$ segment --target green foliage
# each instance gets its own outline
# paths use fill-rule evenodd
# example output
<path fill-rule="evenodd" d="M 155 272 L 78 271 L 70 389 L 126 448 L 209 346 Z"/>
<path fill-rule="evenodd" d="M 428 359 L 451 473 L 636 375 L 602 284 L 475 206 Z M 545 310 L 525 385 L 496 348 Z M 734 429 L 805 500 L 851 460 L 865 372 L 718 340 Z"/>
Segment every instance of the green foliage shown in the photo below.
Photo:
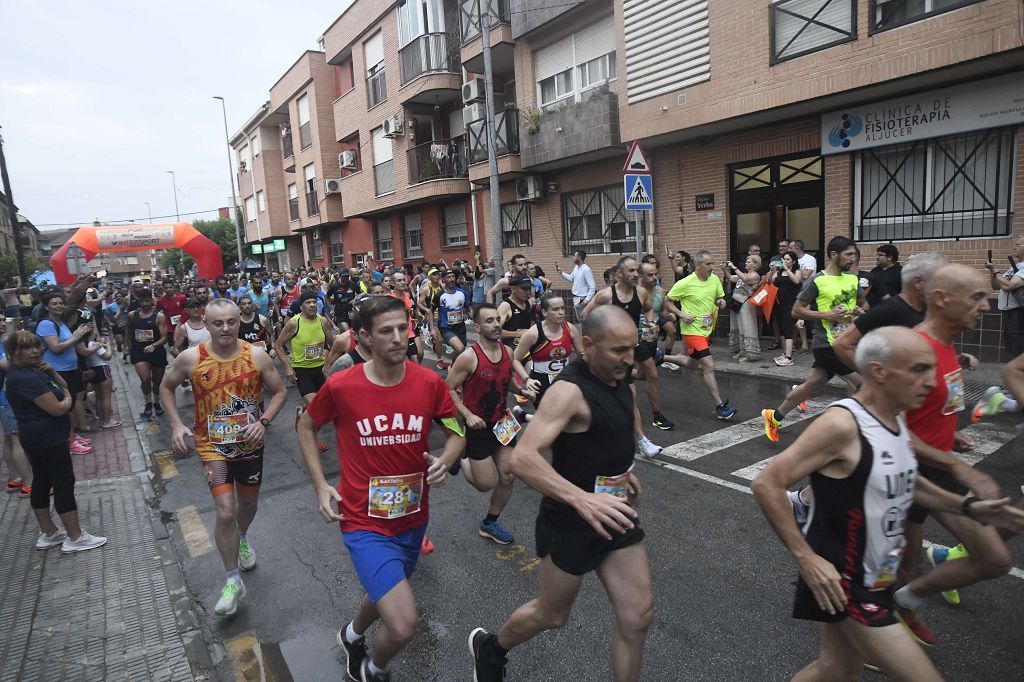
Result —
<path fill-rule="evenodd" d="M 15 254 L 5 254 L 0 256 L 0 281 L 13 281 L 18 275 L 17 262 Z M 35 282 L 31 278 L 33 272 L 49 270 L 49 263 L 30 255 L 24 256 L 26 274 L 30 279 L 27 286 L 34 286 Z"/>
<path fill-rule="evenodd" d="M 222 261 L 226 269 L 237 261 L 236 224 L 229 219 L 218 219 L 209 221 L 199 220 L 193 221 L 192 225 L 201 233 L 213 241 L 222 249 Z M 167 249 L 159 254 L 158 260 L 161 268 L 166 269 L 173 265 L 179 273 L 192 267 L 194 259 L 179 249 Z"/>

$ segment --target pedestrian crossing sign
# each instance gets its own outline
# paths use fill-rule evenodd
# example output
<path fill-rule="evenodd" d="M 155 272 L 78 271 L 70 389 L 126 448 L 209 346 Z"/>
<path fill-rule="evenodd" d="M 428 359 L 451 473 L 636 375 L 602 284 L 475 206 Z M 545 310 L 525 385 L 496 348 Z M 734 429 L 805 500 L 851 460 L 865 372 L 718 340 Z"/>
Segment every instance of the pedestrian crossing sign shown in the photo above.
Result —
<path fill-rule="evenodd" d="M 653 209 L 653 193 L 652 176 L 649 174 L 624 174 L 625 210 L 649 210 Z"/>

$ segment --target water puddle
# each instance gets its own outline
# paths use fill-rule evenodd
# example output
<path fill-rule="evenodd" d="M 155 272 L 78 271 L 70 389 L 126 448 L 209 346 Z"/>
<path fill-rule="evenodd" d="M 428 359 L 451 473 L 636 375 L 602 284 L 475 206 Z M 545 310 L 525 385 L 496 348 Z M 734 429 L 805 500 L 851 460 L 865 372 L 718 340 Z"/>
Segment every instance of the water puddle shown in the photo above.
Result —
<path fill-rule="evenodd" d="M 242 635 L 227 642 L 225 647 L 234 662 L 238 680 L 249 682 L 309 682 L 330 679 L 343 679 L 345 674 L 344 667 L 339 661 L 340 656 L 335 631 L 312 631 L 281 642 L 261 642 L 251 635 Z"/>

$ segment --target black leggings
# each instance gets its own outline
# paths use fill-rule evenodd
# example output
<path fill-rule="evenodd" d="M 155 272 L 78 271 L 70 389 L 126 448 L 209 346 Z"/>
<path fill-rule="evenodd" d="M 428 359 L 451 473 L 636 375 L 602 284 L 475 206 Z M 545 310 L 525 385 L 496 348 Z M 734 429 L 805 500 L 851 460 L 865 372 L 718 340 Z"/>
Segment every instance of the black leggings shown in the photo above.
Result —
<path fill-rule="evenodd" d="M 794 332 L 795 320 L 792 315 L 792 309 L 795 301 L 784 301 L 779 299 L 776 303 L 774 310 L 778 317 L 781 335 L 784 339 L 793 339 Z"/>
<path fill-rule="evenodd" d="M 76 510 L 77 506 L 74 494 L 75 478 L 69 444 L 65 442 L 58 445 L 46 447 L 34 447 L 27 443 L 22 444 L 31 465 L 33 476 L 32 490 L 30 500 L 33 509 L 48 509 L 50 504 L 50 488 L 54 489 L 54 507 L 59 515 Z"/>

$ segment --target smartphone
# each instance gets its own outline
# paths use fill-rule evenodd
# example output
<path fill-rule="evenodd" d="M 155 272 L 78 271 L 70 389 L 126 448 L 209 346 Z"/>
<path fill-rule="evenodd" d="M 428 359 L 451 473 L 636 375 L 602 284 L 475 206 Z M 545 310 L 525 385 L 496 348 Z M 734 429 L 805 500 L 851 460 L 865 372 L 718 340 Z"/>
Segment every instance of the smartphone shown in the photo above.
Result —
<path fill-rule="evenodd" d="M 993 257 L 991 248 L 987 252 L 987 262 L 992 262 L 992 257 Z"/>
<path fill-rule="evenodd" d="M 95 273 L 95 276 L 99 278 L 103 278 L 107 276 L 107 274 L 108 274 L 106 270 L 100 270 Z M 990 254 L 990 260 L 991 258 L 991 252 L 989 252 Z"/>

